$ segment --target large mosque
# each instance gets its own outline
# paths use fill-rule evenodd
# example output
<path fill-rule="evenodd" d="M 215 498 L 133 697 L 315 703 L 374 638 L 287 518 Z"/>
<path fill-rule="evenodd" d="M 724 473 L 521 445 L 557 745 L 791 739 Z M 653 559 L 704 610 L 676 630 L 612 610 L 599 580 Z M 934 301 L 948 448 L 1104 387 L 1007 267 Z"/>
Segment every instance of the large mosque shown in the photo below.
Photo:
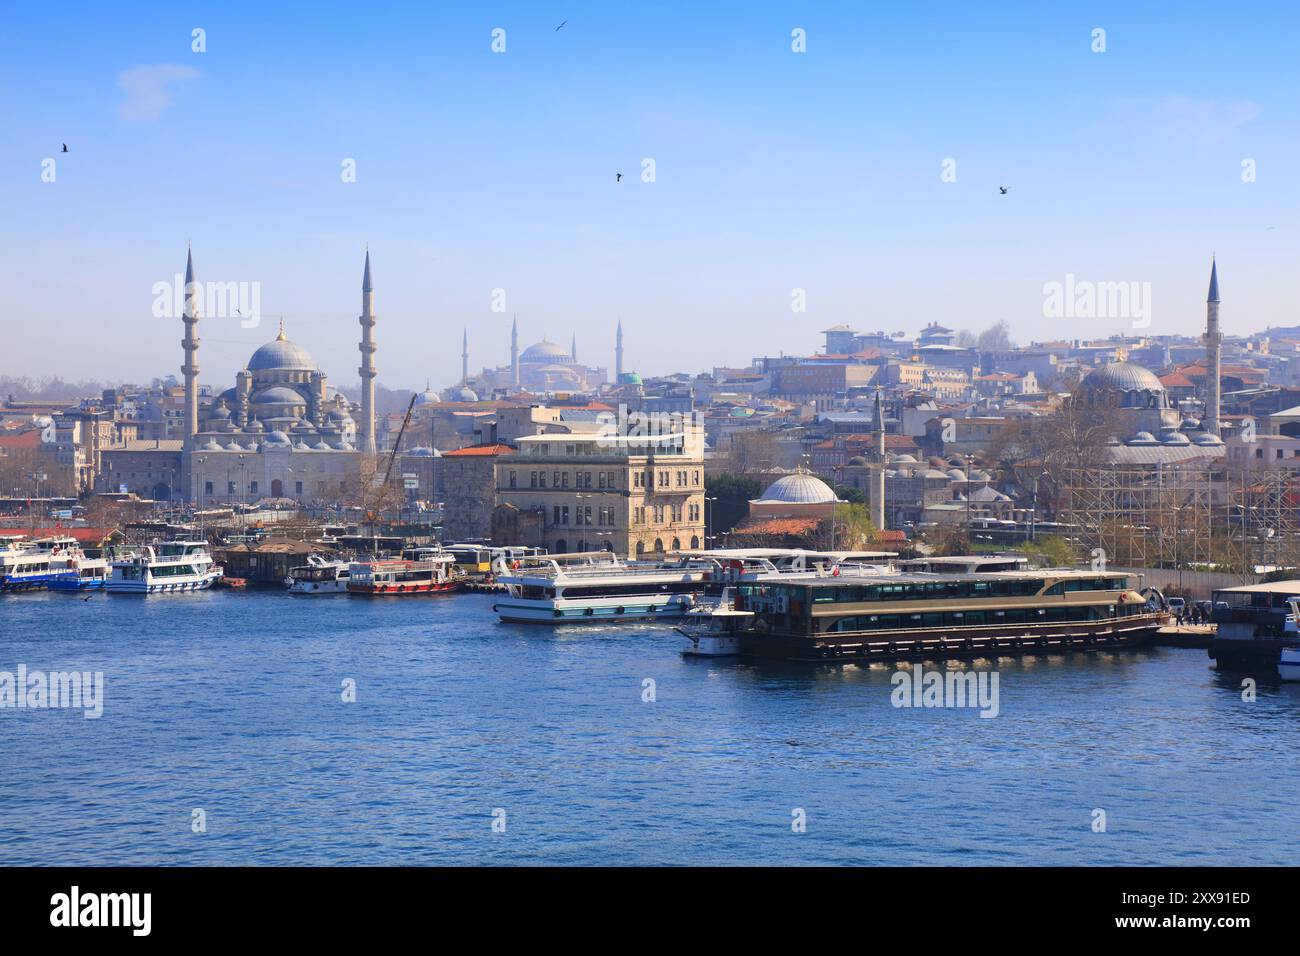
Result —
<path fill-rule="evenodd" d="M 374 303 L 368 250 L 362 280 L 361 342 L 361 402 L 355 405 L 333 387 L 307 351 L 288 339 L 282 322 L 277 337 L 256 350 L 230 387 L 200 409 L 197 396 L 198 308 L 192 258 L 187 259 L 184 322 L 186 421 L 183 472 L 189 499 L 199 505 L 249 503 L 265 498 L 291 498 L 305 504 L 335 500 L 358 490 L 361 457 L 375 452 L 374 368 Z"/>
<path fill-rule="evenodd" d="M 591 392 L 608 382 L 608 368 L 601 366 L 584 366 L 578 361 L 576 335 L 568 349 L 545 338 L 520 351 L 517 319 L 512 324 L 509 365 L 483 369 L 479 374 L 470 377 L 468 369 L 468 340 L 464 341 L 462 356 L 462 381 L 446 396 L 452 400 L 470 401 L 480 397 L 486 398 L 494 392 L 513 392 L 524 391 L 536 393 Z M 620 323 L 617 330 L 616 375 L 622 375 L 623 337 Z"/>

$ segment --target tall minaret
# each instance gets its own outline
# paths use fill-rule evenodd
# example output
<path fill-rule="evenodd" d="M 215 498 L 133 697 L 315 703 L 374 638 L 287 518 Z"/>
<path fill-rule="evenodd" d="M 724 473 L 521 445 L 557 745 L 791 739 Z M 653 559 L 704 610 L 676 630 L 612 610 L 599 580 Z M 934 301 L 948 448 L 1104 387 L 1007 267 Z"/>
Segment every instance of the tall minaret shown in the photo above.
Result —
<path fill-rule="evenodd" d="M 467 333 L 467 328 L 463 332 L 462 363 L 462 375 L 461 384 L 467 384 L 469 379 L 468 373 L 469 365 L 468 340 Z"/>
<path fill-rule="evenodd" d="M 871 493 L 870 497 L 871 519 L 877 533 L 885 529 L 884 507 L 885 495 L 885 430 L 881 394 L 881 390 L 877 386 L 874 400 L 872 422 L 874 469 L 871 475 Z"/>
<path fill-rule="evenodd" d="M 520 382 L 520 375 L 517 320 L 517 315 L 512 322 L 511 347 L 511 369 L 512 383 L 517 387 Z"/>
<path fill-rule="evenodd" d="M 193 440 L 198 431 L 198 404 L 197 377 L 200 370 L 197 361 L 199 339 L 196 334 L 199 317 L 199 290 L 195 280 L 192 253 L 187 246 L 187 262 L 185 276 L 183 319 L 185 327 L 183 372 L 185 384 L 185 448 L 193 448 Z"/>
<path fill-rule="evenodd" d="M 361 411 L 362 419 L 359 424 L 358 445 L 361 452 L 374 455 L 377 451 L 375 433 L 375 380 L 377 373 L 374 361 L 376 346 L 373 334 L 376 318 L 373 308 L 373 292 L 369 255 L 367 247 L 362 288 L 362 312 L 359 318 L 362 334 L 359 348 L 362 358 L 359 374 L 361 379 Z"/>
<path fill-rule="evenodd" d="M 624 373 L 624 358 L 623 333 L 621 320 L 619 320 L 616 333 L 616 364 L 615 368 L 616 374 L 616 384 L 619 384 Z"/>
<path fill-rule="evenodd" d="M 571 359 L 576 362 L 577 358 L 576 345 L 576 331 L 574 331 L 572 335 L 571 346 Z"/>
<path fill-rule="evenodd" d="M 1217 264 L 1213 258 L 1207 302 L 1207 324 L 1204 339 L 1206 345 L 1207 369 L 1206 411 L 1202 423 L 1203 430 L 1217 437 L 1220 431 L 1221 377 L 1221 351 L 1222 335 L 1219 324 L 1219 311 L 1220 299 L 1217 276 Z"/>

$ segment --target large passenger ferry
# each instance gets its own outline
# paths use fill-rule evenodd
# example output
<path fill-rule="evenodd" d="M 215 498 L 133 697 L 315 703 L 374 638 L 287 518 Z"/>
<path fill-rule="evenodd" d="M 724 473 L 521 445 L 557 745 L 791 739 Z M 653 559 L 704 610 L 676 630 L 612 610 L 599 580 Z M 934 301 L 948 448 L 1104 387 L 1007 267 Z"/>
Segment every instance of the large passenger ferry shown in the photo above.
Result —
<path fill-rule="evenodd" d="M 663 562 L 626 562 L 606 551 L 583 555 L 551 555 L 514 562 L 520 567 L 499 569 L 495 580 L 506 587 L 507 596 L 492 607 L 503 622 L 560 624 L 605 622 L 642 619 L 672 620 L 681 617 L 702 600 L 717 563 L 689 558 Z"/>
<path fill-rule="evenodd" d="M 105 588 L 109 593 L 148 594 L 207 590 L 222 575 L 222 569 L 214 564 L 205 541 L 169 541 L 153 546 L 146 546 L 110 562 L 110 574 Z"/>
<path fill-rule="evenodd" d="M 752 611 L 753 619 L 738 636 L 739 654 L 795 660 L 882 660 L 984 656 L 996 654 L 1134 647 L 1150 640 L 1168 617 L 1154 608 L 1123 573 L 1068 569 L 957 573 L 911 572 L 878 576 L 795 576 L 738 583 L 732 611 Z"/>

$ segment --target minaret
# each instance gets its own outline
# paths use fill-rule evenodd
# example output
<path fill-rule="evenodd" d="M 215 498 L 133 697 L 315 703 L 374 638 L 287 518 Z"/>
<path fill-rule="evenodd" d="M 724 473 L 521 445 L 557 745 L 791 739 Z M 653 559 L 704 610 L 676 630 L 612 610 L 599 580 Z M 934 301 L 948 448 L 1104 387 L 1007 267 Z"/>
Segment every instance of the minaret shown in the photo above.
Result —
<path fill-rule="evenodd" d="M 1219 421 L 1221 398 L 1221 351 L 1222 335 L 1219 324 L 1219 311 L 1220 299 L 1217 276 L 1217 264 L 1213 258 L 1207 302 L 1207 324 L 1204 339 L 1206 345 L 1207 371 L 1206 410 L 1202 423 L 1203 430 L 1217 437 L 1220 431 Z"/>
<path fill-rule="evenodd" d="M 187 246 L 187 261 L 185 277 L 183 317 L 185 328 L 185 336 L 182 343 L 184 351 L 184 362 L 181 369 L 185 385 L 185 426 L 182 476 L 183 496 L 186 501 L 192 498 L 190 463 L 189 459 L 196 443 L 195 438 L 198 431 L 198 394 L 197 377 L 200 370 L 197 361 L 199 339 L 196 333 L 199 319 L 199 289 L 195 280 L 191 249 Z"/>
<path fill-rule="evenodd" d="M 575 363 L 577 359 L 576 344 L 576 331 L 574 331 L 572 335 L 571 346 L 571 358 Z"/>
<path fill-rule="evenodd" d="M 469 379 L 468 373 L 469 363 L 467 328 L 463 333 L 462 362 L 462 375 L 461 384 L 467 384 Z"/>
<path fill-rule="evenodd" d="M 885 496 L 885 431 L 881 395 L 881 389 L 877 387 L 874 400 L 872 422 L 872 431 L 874 458 L 874 470 L 871 476 L 871 490 L 870 501 L 872 522 L 877 532 L 885 530 L 884 506 Z"/>
<path fill-rule="evenodd" d="M 193 447 L 193 437 L 198 433 L 198 409 L 197 376 L 200 370 L 197 364 L 197 354 L 199 342 L 196 332 L 199 319 L 199 291 L 195 278 L 191 252 L 187 247 L 187 262 L 185 276 L 183 320 L 185 325 L 185 336 L 183 343 L 185 356 L 182 368 L 185 384 L 185 448 Z"/>
<path fill-rule="evenodd" d="M 615 365 L 616 375 L 616 384 L 621 383 L 621 379 L 624 373 L 624 356 L 623 333 L 621 320 L 619 320 L 616 333 L 616 361 Z"/>
<path fill-rule="evenodd" d="M 518 386 L 520 382 L 520 375 L 517 322 L 517 315 L 512 322 L 511 347 L 511 373 L 513 385 Z"/>
<path fill-rule="evenodd" d="M 373 334 L 376 318 L 373 308 L 373 289 L 371 277 L 369 253 L 367 247 L 362 288 L 362 312 L 359 318 L 362 334 L 359 348 L 362 358 L 359 374 L 361 379 L 361 421 L 359 425 L 358 442 L 359 450 L 366 454 L 375 454 L 377 450 L 375 435 L 375 380 L 377 372 L 374 362 L 376 347 Z"/>

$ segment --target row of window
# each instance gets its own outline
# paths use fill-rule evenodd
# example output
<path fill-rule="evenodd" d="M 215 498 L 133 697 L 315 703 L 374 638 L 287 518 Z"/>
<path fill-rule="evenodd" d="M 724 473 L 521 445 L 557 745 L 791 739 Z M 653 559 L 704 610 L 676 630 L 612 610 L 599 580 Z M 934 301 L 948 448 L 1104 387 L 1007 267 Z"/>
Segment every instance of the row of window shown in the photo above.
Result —
<path fill-rule="evenodd" d="M 589 526 L 593 524 L 593 506 L 576 506 L 573 510 L 574 525 L 581 526 Z M 599 507 L 595 511 L 596 525 L 613 527 L 615 523 L 615 509 L 611 507 Z M 555 505 L 553 511 L 553 526 L 568 526 L 570 522 L 570 506 Z"/>
<path fill-rule="evenodd" d="M 700 469 L 680 470 L 661 469 L 657 471 L 633 471 L 633 488 L 702 488 L 702 473 Z M 618 471 L 583 472 L 573 472 L 572 487 L 579 489 L 596 489 L 610 490 L 619 488 Z M 548 471 L 542 470 L 528 472 L 529 489 L 569 489 L 571 472 L 559 469 L 550 471 L 548 484 Z M 519 487 L 520 478 L 518 472 L 512 469 L 507 474 L 508 487 L 512 489 Z"/>
<path fill-rule="evenodd" d="M 229 480 L 226 484 L 226 495 L 239 495 L 238 483 Z M 248 494 L 254 495 L 259 493 L 259 481 L 250 481 L 248 487 Z M 204 481 L 204 494 L 209 495 L 214 495 L 214 481 Z M 325 495 L 327 482 L 321 480 L 316 482 L 316 493 Z M 305 482 L 301 481 L 294 481 L 294 494 L 303 494 Z M 339 481 L 339 492 L 347 493 L 347 481 Z"/>
<path fill-rule="evenodd" d="M 1120 614 L 1115 605 L 1084 607 L 1060 607 L 1032 609 L 1011 609 L 995 611 L 979 611 L 883 615 L 863 615 L 838 619 L 827 625 L 824 632 L 835 633 L 924 628 L 960 628 L 990 625 L 1016 625 L 1110 620 Z M 1135 604 L 1124 609 L 1124 613 L 1139 613 L 1145 608 Z"/>
<path fill-rule="evenodd" d="M 666 518 L 668 523 L 681 523 L 685 514 L 685 520 L 693 523 L 702 520 L 702 504 L 693 501 L 684 507 L 680 504 L 640 506 L 631 509 L 632 525 L 664 524 Z"/>
<path fill-rule="evenodd" d="M 946 600 L 1001 597 L 1024 597 L 1037 595 L 1044 586 L 1045 579 L 1023 578 L 1010 578 L 1001 580 L 962 580 L 890 583 L 855 586 L 845 585 L 814 587 L 812 598 L 815 603 L 852 603 L 876 601 L 919 600 Z M 1057 582 L 1043 593 L 1053 595 L 1082 591 L 1127 589 L 1127 578 L 1073 578 Z M 802 596 L 796 592 L 790 595 L 796 598 Z"/>

